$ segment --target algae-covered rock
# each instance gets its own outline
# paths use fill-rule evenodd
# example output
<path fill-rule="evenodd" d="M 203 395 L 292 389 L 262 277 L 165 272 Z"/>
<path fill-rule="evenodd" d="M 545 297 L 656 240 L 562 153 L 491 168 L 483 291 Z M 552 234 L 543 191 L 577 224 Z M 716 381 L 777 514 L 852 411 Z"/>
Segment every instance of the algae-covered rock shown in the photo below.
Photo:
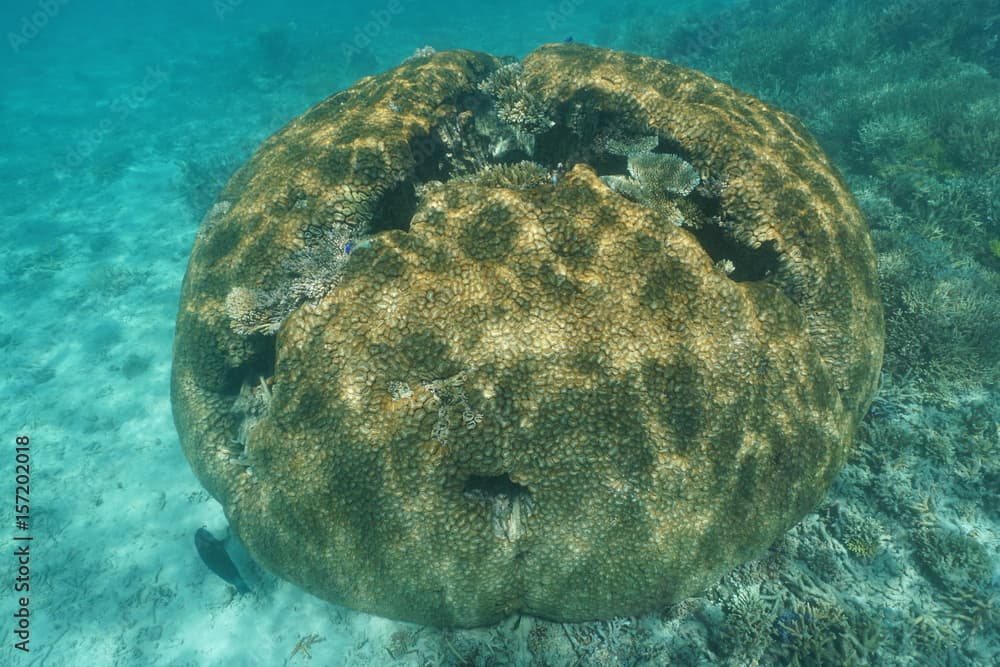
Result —
<path fill-rule="evenodd" d="M 696 593 L 736 564 L 758 555 L 816 504 L 843 463 L 854 432 L 874 393 L 882 356 L 883 327 L 869 233 L 852 197 L 821 150 L 794 118 L 696 72 L 658 60 L 572 44 L 542 47 L 524 59 L 503 96 L 495 90 L 503 60 L 460 50 L 415 59 L 330 97 L 269 138 L 229 183 L 199 232 L 185 279 L 177 325 L 172 391 L 176 423 L 187 458 L 253 556 L 277 574 L 323 598 L 377 614 L 438 625 L 474 626 L 522 613 L 569 621 L 640 613 Z M 629 177 L 628 157 L 607 146 L 641 146 L 643 154 L 669 154 L 698 172 L 698 188 L 651 193 L 648 179 L 638 200 L 611 189 L 602 177 Z M 546 122 L 512 122 L 519 95 L 528 109 L 544 109 Z"/>

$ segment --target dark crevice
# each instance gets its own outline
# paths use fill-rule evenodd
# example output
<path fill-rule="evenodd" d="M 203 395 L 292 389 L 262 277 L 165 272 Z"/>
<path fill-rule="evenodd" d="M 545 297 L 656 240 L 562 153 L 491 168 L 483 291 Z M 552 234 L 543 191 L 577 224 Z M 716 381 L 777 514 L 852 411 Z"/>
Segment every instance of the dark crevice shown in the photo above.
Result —
<path fill-rule="evenodd" d="M 434 180 L 446 181 L 450 176 L 450 167 L 447 149 L 436 134 L 432 132 L 431 134 L 414 137 L 409 143 L 409 147 L 414 160 L 413 181 L 417 183 L 422 183 Z"/>
<path fill-rule="evenodd" d="M 235 370 L 242 372 L 243 379 L 230 407 L 230 411 L 237 419 L 234 432 L 229 436 L 229 450 L 242 465 L 247 465 L 244 456 L 250 433 L 256 424 L 268 414 L 272 395 L 273 376 L 275 371 L 275 337 L 269 336 L 262 341 L 263 352 Z"/>
<path fill-rule="evenodd" d="M 383 194 L 378 200 L 374 208 L 368 232 L 374 234 L 389 230 L 398 230 L 409 231 L 411 220 L 416 210 L 417 204 L 417 199 L 413 183 L 409 181 L 399 181 L 394 187 Z"/>
<path fill-rule="evenodd" d="M 487 519 L 494 536 L 510 545 L 515 545 L 526 535 L 528 521 L 534 510 L 534 500 L 528 488 L 513 482 L 507 474 L 489 476 L 471 475 L 466 481 L 463 488 L 464 497 L 485 506 Z"/>
<path fill-rule="evenodd" d="M 221 395 L 234 399 L 239 395 L 243 386 L 247 384 L 255 385 L 259 384 L 261 378 L 270 378 L 275 374 L 276 354 L 276 339 L 274 335 L 266 336 L 257 334 L 247 338 L 247 344 L 255 347 L 255 352 L 243 363 L 227 370 L 224 386 L 220 392 Z"/>
<path fill-rule="evenodd" d="M 659 135 L 657 146 L 651 152 L 655 153 L 672 154 L 680 157 L 687 161 L 691 162 L 691 156 L 678 142 L 671 138 Z"/>
<path fill-rule="evenodd" d="M 624 175 L 628 174 L 628 161 L 627 156 L 605 153 L 607 154 L 595 155 L 588 164 L 594 169 L 599 176 L 618 175 Z"/>
<path fill-rule="evenodd" d="M 466 481 L 463 487 L 463 494 L 467 496 L 478 500 L 505 497 L 511 499 L 530 495 L 529 489 L 512 481 L 507 473 L 502 475 L 490 476 L 471 475 Z"/>
<path fill-rule="evenodd" d="M 248 337 L 247 344 L 254 346 L 254 351 L 246 361 L 239 365 L 226 370 L 224 386 L 219 394 L 231 398 L 236 398 L 245 384 L 260 384 L 260 378 L 268 378 L 274 376 L 274 366 L 276 358 L 275 337 L 258 334 Z"/>
<path fill-rule="evenodd" d="M 626 173 L 626 156 L 616 155 L 600 149 L 598 144 L 608 138 L 637 137 L 636 129 L 642 125 L 616 111 L 601 111 L 601 104 L 587 99 L 596 97 L 591 93 L 585 95 L 579 94 L 559 107 L 557 111 L 555 125 L 544 133 L 536 137 L 536 148 L 533 160 L 552 169 L 561 163 L 568 168 L 577 163 L 586 163 L 600 174 Z"/>
<path fill-rule="evenodd" d="M 253 380 L 259 378 L 272 378 L 275 372 L 276 358 L 276 336 L 266 336 L 262 342 L 260 352 L 251 363 L 247 365 L 245 377 L 249 380 Z"/>
<path fill-rule="evenodd" d="M 773 242 L 766 242 L 759 248 L 753 249 L 738 243 L 724 230 L 715 225 L 706 225 L 698 229 L 690 230 L 713 261 L 730 260 L 735 267 L 729 278 L 736 282 L 759 281 L 773 275 L 779 267 L 779 255 Z"/>
<path fill-rule="evenodd" d="M 628 157 L 608 148 L 614 142 L 626 145 L 656 133 L 659 139 L 652 152 L 677 156 L 691 164 L 692 155 L 671 136 L 664 136 L 651 127 L 642 107 L 632 97 L 584 88 L 552 110 L 553 126 L 534 136 L 534 149 L 531 155 L 519 153 L 489 154 L 486 148 L 494 136 L 489 122 L 479 125 L 468 118 L 482 118 L 495 112 L 492 100 L 476 91 L 456 100 L 454 111 L 439 129 L 412 141 L 411 146 L 416 163 L 411 181 L 400 184 L 381 198 L 371 228 L 372 233 L 390 229 L 407 229 L 417 204 L 414 185 L 435 180 L 441 181 L 480 169 L 487 164 L 503 164 L 528 159 L 554 172 L 563 172 L 579 162 L 588 165 L 600 176 L 629 175 Z M 717 222 L 724 214 L 720 195 L 721 182 L 709 176 L 689 195 L 675 197 L 675 203 L 690 224 L 688 228 L 714 262 L 730 261 L 734 267 L 728 277 L 736 282 L 765 280 L 779 269 L 779 255 L 773 242 L 754 249 L 740 243 Z M 473 476 L 466 482 L 465 493 L 477 496 L 509 495 L 527 491 L 510 481 L 507 476 L 489 477 Z"/>

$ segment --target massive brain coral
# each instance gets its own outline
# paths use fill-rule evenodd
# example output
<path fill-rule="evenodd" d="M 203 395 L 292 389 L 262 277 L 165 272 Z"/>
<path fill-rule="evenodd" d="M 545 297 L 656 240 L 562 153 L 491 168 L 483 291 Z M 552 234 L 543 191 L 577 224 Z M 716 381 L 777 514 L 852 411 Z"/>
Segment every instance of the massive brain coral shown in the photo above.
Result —
<path fill-rule="evenodd" d="M 330 97 L 272 136 L 233 177 L 204 221 L 189 262 L 177 322 L 172 394 L 180 440 L 198 478 L 219 501 L 248 551 L 271 571 L 328 600 L 386 616 L 439 625 L 475 626 L 518 612 L 569 621 L 636 614 L 696 593 L 736 564 L 757 556 L 818 502 L 837 473 L 876 388 L 884 341 L 871 241 L 856 204 L 826 157 L 796 119 L 699 73 L 657 60 L 573 44 L 541 47 L 518 64 L 464 50 L 419 57 Z"/>

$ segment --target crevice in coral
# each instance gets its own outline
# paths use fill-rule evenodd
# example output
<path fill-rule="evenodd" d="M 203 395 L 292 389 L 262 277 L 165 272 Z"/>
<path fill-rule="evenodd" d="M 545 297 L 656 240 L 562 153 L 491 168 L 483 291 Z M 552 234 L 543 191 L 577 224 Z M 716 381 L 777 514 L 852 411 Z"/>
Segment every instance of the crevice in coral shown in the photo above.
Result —
<path fill-rule="evenodd" d="M 707 224 L 701 227 L 689 230 L 712 260 L 716 262 L 731 262 L 732 269 L 727 276 L 735 282 L 743 282 L 764 280 L 775 273 L 779 266 L 779 255 L 773 242 L 766 242 L 756 249 L 740 244 L 725 230 L 714 224 Z"/>
<path fill-rule="evenodd" d="M 235 430 L 229 435 L 229 448 L 233 456 L 239 457 L 243 454 L 250 431 L 259 420 L 267 414 L 271 398 L 271 389 L 274 379 L 276 356 L 276 339 L 274 335 L 255 334 L 247 341 L 247 345 L 253 345 L 257 350 L 243 363 L 233 368 L 227 373 L 225 386 L 220 393 L 222 398 L 230 404 L 229 411 L 235 418 Z"/>
<path fill-rule="evenodd" d="M 512 481 L 508 474 L 490 476 L 470 475 L 463 487 L 463 493 L 468 497 L 478 499 L 492 498 L 503 495 L 513 498 L 520 495 L 531 495 L 528 488 Z"/>
<path fill-rule="evenodd" d="M 528 488 L 512 481 L 508 474 L 489 476 L 471 475 L 465 482 L 463 493 L 466 498 L 486 505 L 491 528 L 495 537 L 514 543 L 527 531 L 526 522 L 533 512 L 534 508 L 533 496 Z"/>
<path fill-rule="evenodd" d="M 432 132 L 410 143 L 416 161 L 411 179 L 398 184 L 379 198 L 369 231 L 373 234 L 389 229 L 409 230 L 409 222 L 417 207 L 421 186 L 427 182 L 456 180 L 509 187 L 529 187 L 549 182 L 533 173 L 559 174 L 580 162 L 588 165 L 622 196 L 667 213 L 692 234 L 719 268 L 735 282 L 764 280 L 778 271 L 778 254 L 773 243 L 754 249 L 740 243 L 719 222 L 724 213 L 719 195 L 725 181 L 708 175 L 703 179 L 691 165 L 691 156 L 678 142 L 653 130 L 641 105 L 631 97 L 590 88 L 581 90 L 554 109 L 531 97 L 527 110 L 545 109 L 545 122 L 511 121 L 512 109 L 531 96 L 515 64 L 500 70 L 476 91 L 470 91 L 454 102 L 454 110 L 442 118 Z M 465 492 L 485 493 L 484 489 L 471 482 Z"/>
<path fill-rule="evenodd" d="M 254 334 L 244 339 L 244 345 L 253 350 L 245 354 L 246 360 L 228 370 L 222 387 L 218 394 L 233 400 L 239 395 L 243 386 L 249 383 L 256 385 L 261 377 L 266 378 L 274 377 L 276 358 L 276 339 L 274 335 Z"/>
<path fill-rule="evenodd" d="M 422 183 L 435 180 L 447 180 L 451 174 L 451 159 L 449 159 L 449 148 L 445 143 L 440 132 L 436 129 L 429 134 L 417 136 L 410 140 L 409 148 L 414 160 L 414 165 L 412 178 L 415 183 Z"/>
<path fill-rule="evenodd" d="M 413 182 L 409 180 L 403 180 L 380 196 L 375 204 L 370 224 L 366 236 L 374 235 L 384 231 L 393 230 L 409 231 L 411 220 L 417 208 L 417 198 Z"/>
<path fill-rule="evenodd" d="M 537 137 L 534 160 L 551 168 L 561 163 L 569 168 L 578 163 L 588 164 L 600 175 L 626 173 L 627 159 L 625 155 L 608 149 L 608 144 L 616 142 L 626 144 L 641 140 L 651 134 L 645 113 L 634 99 L 625 94 L 612 94 L 594 89 L 586 88 L 578 91 L 556 109 L 553 115 L 556 124 Z"/>

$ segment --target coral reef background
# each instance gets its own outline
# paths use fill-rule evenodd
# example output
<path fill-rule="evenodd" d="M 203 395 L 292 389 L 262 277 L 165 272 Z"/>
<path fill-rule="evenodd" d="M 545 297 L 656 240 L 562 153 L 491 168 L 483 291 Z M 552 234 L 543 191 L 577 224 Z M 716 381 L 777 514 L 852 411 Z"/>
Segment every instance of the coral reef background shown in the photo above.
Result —
<path fill-rule="evenodd" d="M 138 7 L 131 3 L 11 2 L 0 15 L 5 34 L 0 63 L 5 130 L 0 136 L 0 244 L 4 252 L 0 344 L 6 363 L 0 394 L 4 442 L 23 432 L 32 437 L 32 652 L 24 656 L 6 641 L 0 650 L 2 664 L 295 664 L 313 657 L 319 664 L 482 665 L 996 665 L 1000 654 L 1000 436 L 998 432 L 1000 355 L 1000 7 L 995 0 L 894 0 L 886 3 L 808 0 L 664 3 L 560 2 L 460 6 L 393 0 L 342 7 L 296 1 L 273 8 L 242 0 L 190 1 Z M 657 56 L 693 67 L 797 114 L 836 162 L 869 219 L 878 253 L 888 329 L 882 387 L 847 465 L 826 500 L 762 559 L 739 568 L 703 594 L 656 614 L 602 623 L 561 625 L 523 618 L 478 631 L 442 631 L 370 617 L 320 602 L 242 561 L 255 596 L 237 596 L 198 561 L 192 535 L 202 523 L 223 534 L 222 513 L 190 473 L 178 447 L 167 400 L 172 330 L 183 269 L 198 226 L 225 180 L 263 139 L 314 103 L 362 76 L 386 69 L 426 45 L 523 55 L 539 44 L 570 39 Z"/>

